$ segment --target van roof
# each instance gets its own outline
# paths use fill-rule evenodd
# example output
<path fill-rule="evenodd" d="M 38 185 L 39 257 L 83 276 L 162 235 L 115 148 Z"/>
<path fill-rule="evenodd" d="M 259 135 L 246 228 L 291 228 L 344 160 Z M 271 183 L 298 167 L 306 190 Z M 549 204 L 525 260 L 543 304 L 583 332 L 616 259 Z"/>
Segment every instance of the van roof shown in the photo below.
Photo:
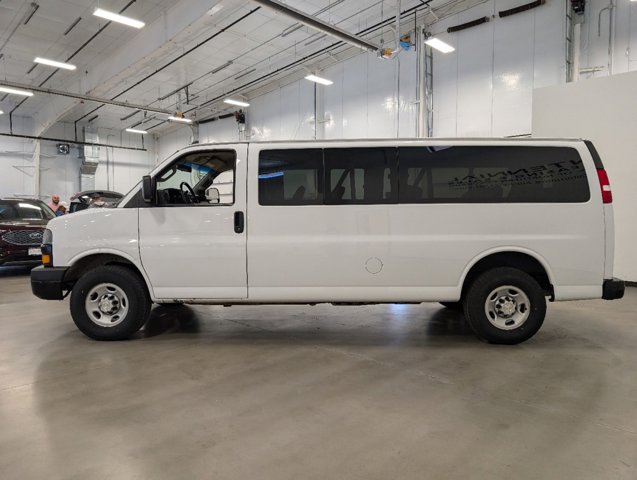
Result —
<path fill-rule="evenodd" d="M 347 143 L 370 142 L 388 142 L 443 141 L 456 142 L 460 141 L 485 142 L 501 141 L 504 142 L 566 142 L 581 142 L 585 140 L 581 138 L 564 138 L 530 137 L 428 137 L 424 138 L 409 137 L 405 138 L 374 138 L 338 139 L 327 139 L 279 140 L 265 140 L 243 141 L 213 142 L 195 143 L 182 148 L 202 146 L 234 145 L 239 144 L 272 144 L 295 143 L 301 144 L 322 143 Z"/>

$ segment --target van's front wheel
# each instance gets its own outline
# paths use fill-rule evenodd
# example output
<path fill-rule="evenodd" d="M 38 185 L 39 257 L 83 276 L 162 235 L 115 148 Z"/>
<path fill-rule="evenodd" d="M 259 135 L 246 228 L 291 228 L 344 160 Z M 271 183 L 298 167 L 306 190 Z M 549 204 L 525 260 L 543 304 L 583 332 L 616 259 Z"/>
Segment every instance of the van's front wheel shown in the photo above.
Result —
<path fill-rule="evenodd" d="M 79 330 L 89 337 L 98 340 L 120 340 L 128 338 L 140 329 L 146 321 L 150 312 L 151 302 L 144 283 L 142 279 L 128 268 L 114 265 L 107 265 L 93 269 L 82 276 L 75 284 L 71 294 L 70 306 L 72 318 Z"/>
<path fill-rule="evenodd" d="M 503 267 L 490 270 L 478 276 L 468 289 L 464 305 L 465 316 L 477 336 L 491 343 L 502 344 L 517 344 L 525 341 L 532 337 L 542 326 L 546 312 L 546 300 L 542 289 L 535 279 L 523 271 L 514 268 Z"/>

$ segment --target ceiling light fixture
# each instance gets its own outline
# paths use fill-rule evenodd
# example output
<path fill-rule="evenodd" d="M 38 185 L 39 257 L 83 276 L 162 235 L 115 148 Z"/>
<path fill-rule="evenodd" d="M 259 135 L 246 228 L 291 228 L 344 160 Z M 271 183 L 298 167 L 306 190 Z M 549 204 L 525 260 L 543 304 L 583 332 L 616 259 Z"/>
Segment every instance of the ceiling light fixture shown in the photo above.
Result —
<path fill-rule="evenodd" d="M 37 63 L 42 64 L 58 68 L 70 70 L 75 70 L 76 66 L 68 63 L 56 61 L 39 57 L 35 57 L 34 62 Z"/>
<path fill-rule="evenodd" d="M 229 61 L 224 64 L 214 69 L 209 73 L 211 74 L 215 74 L 233 64 L 233 62 L 231 61 Z"/>
<path fill-rule="evenodd" d="M 212 16 L 219 12 L 222 8 L 223 10 L 223 6 L 222 4 L 218 4 L 214 6 L 206 13 L 210 16 Z"/>
<path fill-rule="evenodd" d="M 305 79 L 322 85 L 332 85 L 334 82 L 328 79 L 312 74 L 305 76 Z"/>
<path fill-rule="evenodd" d="M 125 131 L 131 133 L 142 134 L 146 134 L 149 133 L 145 130 L 130 128 L 126 128 Z"/>
<path fill-rule="evenodd" d="M 4 113 L 1 109 L 0 111 L 0 115 L 4 114 Z"/>
<path fill-rule="evenodd" d="M 112 12 L 99 8 L 97 8 L 93 13 L 93 15 L 112 21 L 139 29 L 143 28 L 145 25 L 145 23 L 141 21 Z"/>
<path fill-rule="evenodd" d="M 424 43 L 433 48 L 443 53 L 449 53 L 455 51 L 455 48 L 441 40 L 432 36 L 431 38 L 427 39 Z"/>
<path fill-rule="evenodd" d="M 228 104 L 243 107 L 247 107 L 251 105 L 247 102 L 229 98 L 224 100 L 224 103 Z"/>
<path fill-rule="evenodd" d="M 192 120 L 187 118 L 174 116 L 170 116 L 169 115 L 168 120 L 176 122 L 185 123 L 192 123 Z"/>
<path fill-rule="evenodd" d="M 24 90 L 0 86 L 0 92 L 4 92 L 8 94 L 12 94 L 25 96 L 29 97 L 33 96 L 33 92 L 28 91 Z"/>

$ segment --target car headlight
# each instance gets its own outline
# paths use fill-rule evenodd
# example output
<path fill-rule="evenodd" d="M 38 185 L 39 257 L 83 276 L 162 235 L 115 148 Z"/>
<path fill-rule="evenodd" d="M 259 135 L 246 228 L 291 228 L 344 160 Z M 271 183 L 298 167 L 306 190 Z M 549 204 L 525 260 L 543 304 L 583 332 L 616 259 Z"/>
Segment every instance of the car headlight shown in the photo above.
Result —
<path fill-rule="evenodd" d="M 42 243 L 41 247 L 42 257 L 42 264 L 45 266 L 53 266 L 52 251 L 52 242 L 53 238 L 52 231 L 46 228 L 43 232 Z"/>
<path fill-rule="evenodd" d="M 42 244 L 46 244 L 51 245 L 53 240 L 53 235 L 51 230 L 50 229 L 46 229 L 43 231 Z"/>

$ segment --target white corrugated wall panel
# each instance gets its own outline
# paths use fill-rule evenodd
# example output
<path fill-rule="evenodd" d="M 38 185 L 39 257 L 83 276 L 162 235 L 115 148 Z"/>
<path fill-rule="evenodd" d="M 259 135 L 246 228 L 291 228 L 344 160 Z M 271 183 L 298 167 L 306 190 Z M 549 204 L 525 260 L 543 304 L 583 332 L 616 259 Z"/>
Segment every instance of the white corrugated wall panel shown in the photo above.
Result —
<path fill-rule="evenodd" d="M 458 56 L 457 121 L 457 136 L 492 136 L 491 120 L 492 110 L 493 53 L 493 22 L 485 24 L 458 33 L 458 49 L 452 54 Z M 493 14 L 492 2 L 478 6 L 458 16 L 458 22 L 463 23 L 473 20 L 478 17 Z"/>
<path fill-rule="evenodd" d="M 401 52 L 398 57 L 400 68 L 399 103 L 399 137 L 416 137 L 418 133 L 417 128 L 418 106 L 417 101 L 418 90 L 417 79 L 417 55 L 415 51 L 411 50 Z"/>
<path fill-rule="evenodd" d="M 382 85 L 386 74 L 380 65 L 373 65 L 369 67 L 369 55 L 359 55 L 343 63 L 342 98 L 342 112 L 343 138 L 367 138 L 369 108 L 368 97 L 368 73 L 372 76 L 374 84 Z"/>
<path fill-rule="evenodd" d="M 510 0 L 491 0 L 433 25 L 430 30 L 446 42 L 456 47 L 456 51 L 448 54 L 434 53 L 434 136 L 505 136 L 526 134 L 530 133 L 533 88 L 564 83 L 566 74 L 565 33 L 565 3 L 552 0 L 536 9 L 502 18 L 497 17 L 498 11 L 514 7 L 520 3 Z M 488 23 L 450 34 L 446 33 L 447 27 L 471 21 L 486 16 L 491 19 Z"/>
<path fill-rule="evenodd" d="M 494 22 L 493 53 L 493 94 L 492 131 L 495 135 L 502 136 L 514 135 L 531 132 L 532 93 L 534 80 L 534 54 L 535 46 L 533 41 L 535 20 L 533 14 L 519 14 L 510 17 L 504 21 Z M 514 7 L 519 3 L 515 0 L 497 0 L 496 5 L 497 11 Z"/>
<path fill-rule="evenodd" d="M 344 62 L 342 62 L 325 70 L 326 77 L 335 82 L 330 87 L 323 90 L 324 96 L 324 134 L 326 139 L 337 138 L 343 138 L 343 88 Z"/>

